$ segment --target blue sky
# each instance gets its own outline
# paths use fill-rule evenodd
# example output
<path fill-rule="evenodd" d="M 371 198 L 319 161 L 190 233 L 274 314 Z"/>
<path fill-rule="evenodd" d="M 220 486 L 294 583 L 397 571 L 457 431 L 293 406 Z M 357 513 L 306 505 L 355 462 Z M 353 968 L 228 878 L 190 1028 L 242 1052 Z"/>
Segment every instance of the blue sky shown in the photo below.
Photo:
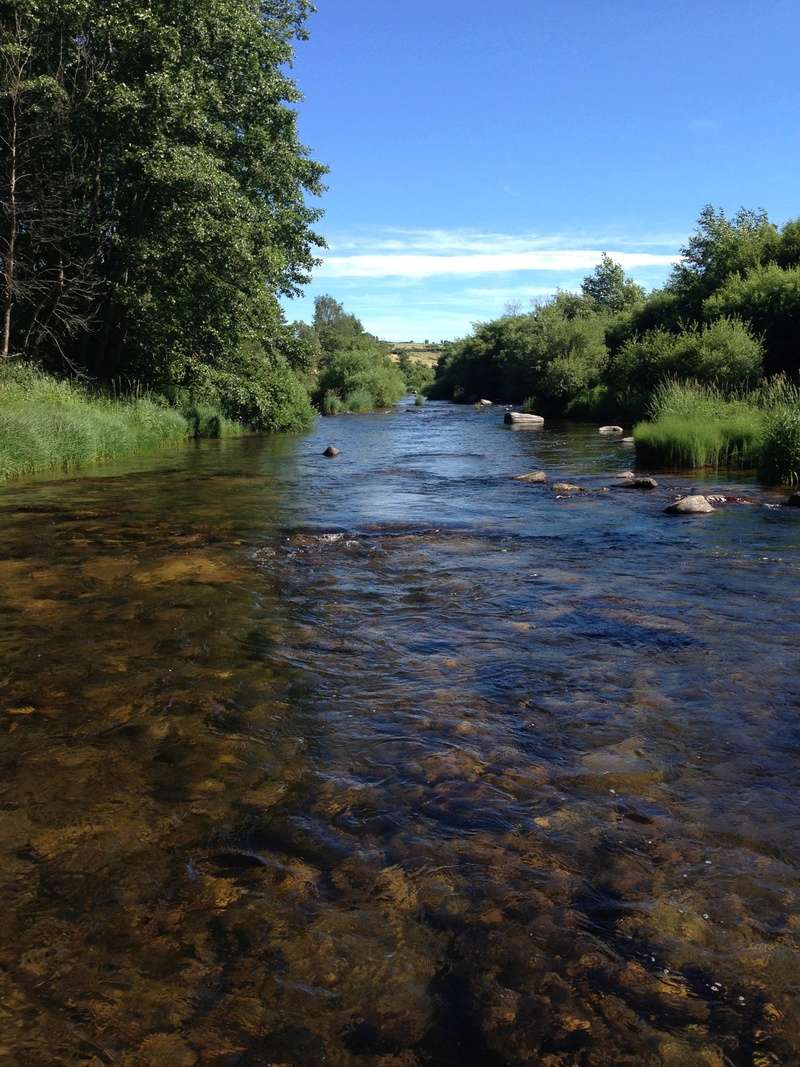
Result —
<path fill-rule="evenodd" d="M 359 316 L 367 328 L 388 340 L 440 339 L 463 335 L 473 322 L 499 315 L 510 301 L 526 306 L 557 288 L 574 288 L 606 249 L 647 288 L 661 283 L 705 202 L 734 211 L 740 206 L 765 208 L 777 223 L 799 214 L 800 5 L 793 0 L 758 2 L 655 0 L 426 0 L 317 0 L 319 12 L 310 19 L 311 40 L 300 45 L 293 74 L 306 97 L 300 108 L 300 134 L 315 158 L 330 166 L 320 228 L 330 245 L 303 299 L 287 303 L 289 317 L 309 319 L 315 295 L 328 291 Z"/>

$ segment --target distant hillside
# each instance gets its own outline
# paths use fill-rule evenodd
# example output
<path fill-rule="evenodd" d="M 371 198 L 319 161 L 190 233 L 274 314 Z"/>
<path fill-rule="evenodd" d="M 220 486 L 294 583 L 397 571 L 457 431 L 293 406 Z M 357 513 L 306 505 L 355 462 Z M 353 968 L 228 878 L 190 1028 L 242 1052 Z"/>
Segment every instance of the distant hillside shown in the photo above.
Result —
<path fill-rule="evenodd" d="M 442 351 L 442 345 L 433 343 L 415 342 L 387 342 L 390 346 L 390 356 L 397 361 L 401 355 L 407 355 L 410 359 L 421 362 L 428 366 L 435 366 Z"/>

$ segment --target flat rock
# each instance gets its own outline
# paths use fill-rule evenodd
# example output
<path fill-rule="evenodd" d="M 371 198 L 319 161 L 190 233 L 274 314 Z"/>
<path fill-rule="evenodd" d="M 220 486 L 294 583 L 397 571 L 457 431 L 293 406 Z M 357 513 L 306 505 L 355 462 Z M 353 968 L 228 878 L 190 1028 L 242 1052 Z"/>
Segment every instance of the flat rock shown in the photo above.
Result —
<path fill-rule="evenodd" d="M 541 426 L 544 425 L 544 418 L 540 415 L 511 411 L 507 411 L 504 416 L 504 420 L 505 424 L 518 425 Z"/>
<path fill-rule="evenodd" d="M 332 458 L 338 456 L 341 450 L 333 446 L 329 446 L 324 450 L 323 454 L 325 457 Z"/>
<path fill-rule="evenodd" d="M 626 479 L 623 484 L 625 488 L 630 488 L 642 490 L 648 490 L 658 488 L 658 483 L 656 479 L 651 477 L 634 477 Z"/>
<path fill-rule="evenodd" d="M 634 444 L 635 440 L 633 436 L 627 436 L 622 438 L 622 443 L 627 444 Z"/>
<path fill-rule="evenodd" d="M 628 471 L 620 472 L 614 476 L 619 479 L 626 480 L 635 479 L 636 475 L 633 471 L 627 470 Z"/>
<path fill-rule="evenodd" d="M 625 432 L 621 426 L 613 425 L 600 426 L 598 433 L 606 435 L 618 434 L 622 434 Z"/>
<path fill-rule="evenodd" d="M 586 490 L 582 487 L 571 483 L 563 482 L 558 482 L 553 484 L 552 489 L 557 493 L 566 493 L 583 492 Z"/>
<path fill-rule="evenodd" d="M 668 506 L 665 511 L 671 514 L 706 514 L 714 511 L 714 507 L 704 495 L 691 495 L 679 499 Z"/>
<path fill-rule="evenodd" d="M 479 400 L 480 407 L 481 406 L 492 406 L 493 402 L 487 399 L 483 398 Z"/>
<path fill-rule="evenodd" d="M 536 484 L 541 483 L 546 483 L 548 479 L 547 474 L 543 471 L 537 471 L 515 476 L 514 480 L 526 483 Z"/>

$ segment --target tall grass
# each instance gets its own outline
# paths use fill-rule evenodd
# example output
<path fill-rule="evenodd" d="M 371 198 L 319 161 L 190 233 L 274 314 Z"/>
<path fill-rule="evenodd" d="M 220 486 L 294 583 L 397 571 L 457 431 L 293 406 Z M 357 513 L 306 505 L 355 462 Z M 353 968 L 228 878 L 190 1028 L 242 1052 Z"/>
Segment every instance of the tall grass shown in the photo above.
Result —
<path fill-rule="evenodd" d="M 637 457 L 650 465 L 687 468 L 757 467 L 768 481 L 797 483 L 800 472 L 800 389 L 782 377 L 761 383 L 758 388 L 748 391 L 727 391 L 715 386 L 689 381 L 667 381 L 657 387 L 651 399 L 648 420 L 635 425 L 634 434 Z"/>
<path fill-rule="evenodd" d="M 217 434 L 230 429 L 230 423 L 207 411 L 193 423 L 177 410 L 156 398 L 138 393 L 126 398 L 96 394 L 74 382 L 56 379 L 27 364 L 13 363 L 0 368 L 0 481 L 49 470 L 69 470 L 177 445 L 195 433 L 209 432 L 215 416 Z"/>

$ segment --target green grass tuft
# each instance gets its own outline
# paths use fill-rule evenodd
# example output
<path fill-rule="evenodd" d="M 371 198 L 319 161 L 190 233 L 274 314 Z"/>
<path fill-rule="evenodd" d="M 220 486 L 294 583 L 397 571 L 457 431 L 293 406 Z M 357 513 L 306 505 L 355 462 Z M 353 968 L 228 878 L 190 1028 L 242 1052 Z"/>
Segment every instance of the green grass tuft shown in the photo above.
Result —
<path fill-rule="evenodd" d="M 66 470 L 122 458 L 136 453 L 149 452 L 184 441 L 191 431 L 186 419 L 175 409 L 146 396 L 123 400 L 94 395 L 75 383 L 55 379 L 26 364 L 11 364 L 0 369 L 0 481 L 48 470 Z"/>
<path fill-rule="evenodd" d="M 649 420 L 636 424 L 634 434 L 637 457 L 648 465 L 687 468 L 759 467 L 763 477 L 772 482 L 797 483 L 800 478 L 800 389 L 780 376 L 751 391 L 732 392 L 694 382 L 667 381 L 657 388 L 651 400 Z"/>

